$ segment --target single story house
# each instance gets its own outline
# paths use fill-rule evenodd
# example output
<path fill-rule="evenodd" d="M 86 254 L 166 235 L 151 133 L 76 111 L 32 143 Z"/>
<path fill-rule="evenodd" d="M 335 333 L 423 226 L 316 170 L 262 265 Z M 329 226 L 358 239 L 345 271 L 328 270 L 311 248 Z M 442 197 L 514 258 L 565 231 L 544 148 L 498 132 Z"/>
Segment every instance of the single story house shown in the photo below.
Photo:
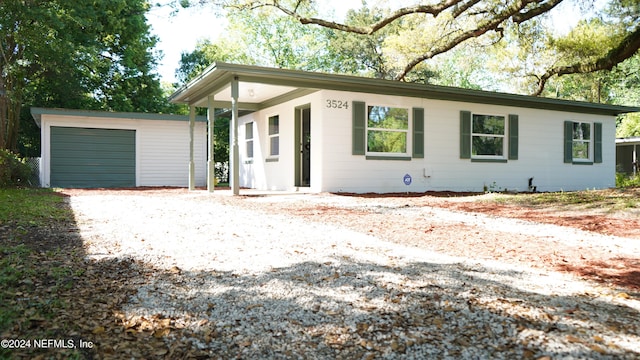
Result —
<path fill-rule="evenodd" d="M 161 114 L 109 112 L 43 108 L 31 108 L 31 114 L 41 130 L 40 184 L 44 187 L 76 187 L 81 188 L 155 186 L 189 186 L 189 161 L 190 157 L 201 164 L 194 173 L 193 183 L 203 187 L 206 183 L 206 117 L 193 117 L 193 128 L 190 128 L 189 117 L 184 116 Z M 193 141 L 191 155 L 189 143 Z"/>
<path fill-rule="evenodd" d="M 620 138 L 616 139 L 616 149 L 617 171 L 629 175 L 637 175 L 640 168 L 640 137 L 630 137 L 628 138 Z"/>
<path fill-rule="evenodd" d="M 614 187 L 616 166 L 615 137 L 615 119 L 618 114 L 640 111 L 640 108 L 572 101 L 349 76 L 220 63 L 215 63 L 171 96 L 170 101 L 209 109 L 211 127 L 215 120 L 213 114 L 216 108 L 232 109 L 231 127 L 230 184 L 235 194 L 243 187 L 265 190 L 304 190 L 314 192 L 421 192 L 434 190 L 471 191 L 493 190 L 538 191 L 573 190 Z M 212 190 L 213 178 L 209 176 L 208 187 Z M 249 111 L 239 117 L 239 111 Z"/>

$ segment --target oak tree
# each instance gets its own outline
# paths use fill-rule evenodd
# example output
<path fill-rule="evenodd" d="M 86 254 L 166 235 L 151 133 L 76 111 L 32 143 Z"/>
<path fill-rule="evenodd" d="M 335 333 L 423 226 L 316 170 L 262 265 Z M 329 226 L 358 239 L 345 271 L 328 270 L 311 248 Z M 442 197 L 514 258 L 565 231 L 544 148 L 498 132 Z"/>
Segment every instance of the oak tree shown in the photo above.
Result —
<path fill-rule="evenodd" d="M 479 42 L 485 45 L 499 43 L 508 31 L 517 33 L 518 29 L 545 17 L 559 5 L 570 0 L 443 0 L 426 3 L 421 1 L 415 4 L 386 9 L 379 8 L 376 15 L 363 22 L 355 22 L 348 18 L 343 21 L 334 20 L 328 17 L 317 16 L 316 8 L 317 2 L 312 0 L 200 0 L 194 2 L 202 4 L 213 4 L 229 11 L 254 12 L 267 8 L 274 9 L 304 25 L 314 25 L 343 33 L 356 34 L 366 37 L 377 37 L 392 26 L 399 26 L 403 29 L 394 35 L 402 39 L 407 46 L 399 58 L 403 61 L 402 67 L 395 72 L 393 78 L 402 81 L 412 81 L 412 74 L 426 62 L 471 42 Z M 599 57 L 576 58 L 573 62 L 564 62 L 559 58 L 548 67 L 530 75 L 536 80 L 530 93 L 540 96 L 550 79 L 569 74 L 582 74 L 611 69 L 616 65 L 633 56 L 640 47 L 639 0 L 610 0 L 610 8 L 616 10 L 605 13 L 610 31 L 606 40 L 600 47 Z M 596 9 L 588 1 L 575 0 L 587 8 Z M 367 2 L 363 0 L 363 8 L 368 8 Z M 414 76 L 420 80 L 424 77 Z"/>

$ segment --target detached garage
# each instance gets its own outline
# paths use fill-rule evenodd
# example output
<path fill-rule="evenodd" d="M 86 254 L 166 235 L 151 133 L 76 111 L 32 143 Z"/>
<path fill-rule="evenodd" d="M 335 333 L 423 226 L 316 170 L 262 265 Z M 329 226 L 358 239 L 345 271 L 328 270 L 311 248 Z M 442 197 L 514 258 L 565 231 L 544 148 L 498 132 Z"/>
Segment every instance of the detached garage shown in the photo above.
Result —
<path fill-rule="evenodd" d="M 31 113 L 41 130 L 41 147 L 40 180 L 43 187 L 101 188 L 147 186 L 189 186 L 189 125 L 188 116 L 140 113 L 125 113 L 55 109 L 32 108 Z M 197 117 L 194 127 L 195 184 L 202 187 L 206 182 L 206 117 Z"/>

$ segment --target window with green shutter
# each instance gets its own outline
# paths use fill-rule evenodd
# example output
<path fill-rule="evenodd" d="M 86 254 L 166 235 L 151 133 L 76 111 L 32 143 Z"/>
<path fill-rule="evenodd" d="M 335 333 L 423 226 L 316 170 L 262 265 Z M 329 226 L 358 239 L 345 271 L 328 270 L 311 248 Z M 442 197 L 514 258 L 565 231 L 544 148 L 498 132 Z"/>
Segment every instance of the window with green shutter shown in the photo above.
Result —
<path fill-rule="evenodd" d="M 354 101 L 352 105 L 352 155 L 366 155 L 366 159 L 385 160 L 409 160 L 413 158 L 424 158 L 425 136 L 424 109 L 416 108 L 410 109 L 385 106 L 369 105 L 364 102 Z"/>
<path fill-rule="evenodd" d="M 509 114 L 508 116 L 491 114 L 476 114 L 469 111 L 460 111 L 460 158 L 474 161 L 493 162 L 505 162 L 508 160 L 518 160 L 518 155 L 519 117 L 515 114 Z"/>
<path fill-rule="evenodd" d="M 590 165 L 594 163 L 602 163 L 602 123 L 597 123 L 574 121 L 564 121 L 564 162 L 566 163 Z"/>
<path fill-rule="evenodd" d="M 405 108 L 398 108 L 383 106 L 373 106 L 369 105 L 367 108 L 367 121 L 366 125 L 367 129 L 367 154 L 383 156 L 394 155 L 406 155 L 408 150 L 407 148 L 409 127 L 409 111 Z"/>

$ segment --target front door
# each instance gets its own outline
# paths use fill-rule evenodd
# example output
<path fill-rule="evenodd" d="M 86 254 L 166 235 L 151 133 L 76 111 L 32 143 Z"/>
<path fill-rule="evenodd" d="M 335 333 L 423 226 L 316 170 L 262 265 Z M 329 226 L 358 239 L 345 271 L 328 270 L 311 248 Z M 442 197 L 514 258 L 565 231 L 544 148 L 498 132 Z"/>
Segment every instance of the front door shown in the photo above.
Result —
<path fill-rule="evenodd" d="M 296 164 L 295 185 L 301 187 L 310 187 L 311 163 L 311 141 L 310 120 L 311 110 L 309 106 L 302 107 L 296 108 L 296 122 L 295 126 L 296 140 Z"/>

